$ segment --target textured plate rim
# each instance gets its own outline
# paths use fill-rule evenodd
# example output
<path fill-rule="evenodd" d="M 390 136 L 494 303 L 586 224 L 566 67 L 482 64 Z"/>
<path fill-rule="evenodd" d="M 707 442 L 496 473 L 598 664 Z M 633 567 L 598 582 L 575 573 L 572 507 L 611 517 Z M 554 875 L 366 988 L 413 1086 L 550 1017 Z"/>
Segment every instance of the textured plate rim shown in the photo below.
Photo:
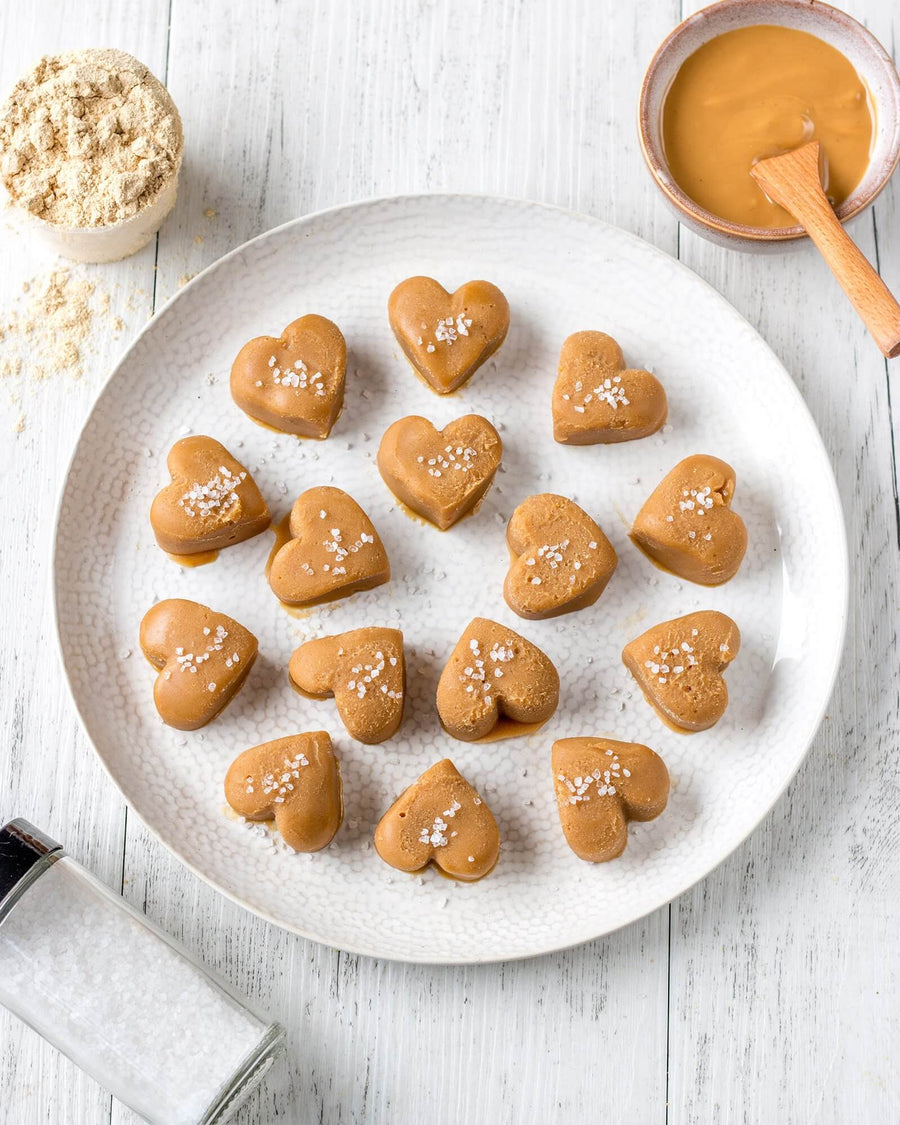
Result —
<path fill-rule="evenodd" d="M 687 266 L 647 240 L 597 217 L 555 205 L 509 196 L 463 192 L 426 192 L 370 197 L 319 210 L 287 221 L 247 240 L 212 262 L 165 302 L 124 348 L 99 388 L 72 447 L 55 505 L 49 573 L 52 626 L 67 692 L 84 733 L 105 772 L 127 806 L 165 849 L 203 882 L 235 904 L 270 923 L 307 940 L 352 954 L 401 963 L 445 965 L 488 964 L 525 960 L 564 951 L 612 934 L 646 917 L 674 901 L 711 874 L 737 850 L 772 812 L 807 756 L 831 701 L 845 645 L 849 603 L 849 552 L 843 508 L 831 460 L 811 411 L 787 369 L 761 334 L 717 289 Z M 145 819 L 124 789 L 94 741 L 75 692 L 65 654 L 60 622 L 59 539 L 61 516 L 71 473 L 81 451 L 85 432 L 107 390 L 120 373 L 133 349 L 186 291 L 253 246 L 278 238 L 287 230 L 312 225 L 345 211 L 362 210 L 387 204 L 401 206 L 444 200 L 456 203 L 468 201 L 539 210 L 615 232 L 616 236 L 639 246 L 641 251 L 663 258 L 732 315 L 745 323 L 768 354 L 798 414 L 803 417 L 827 469 L 823 490 L 827 492 L 833 512 L 833 529 L 840 545 L 840 613 L 833 632 L 829 674 L 818 712 L 797 740 L 804 744 L 783 784 L 745 833 L 701 872 L 687 876 L 670 895 L 649 910 L 638 909 L 611 928 L 597 930 L 595 925 L 571 940 L 552 942 L 527 952 L 471 957 L 402 956 L 385 953 L 377 947 L 343 943 L 336 947 L 309 930 L 278 918 L 267 910 L 251 904 L 201 870 L 190 857 L 165 838 L 164 829 Z"/>

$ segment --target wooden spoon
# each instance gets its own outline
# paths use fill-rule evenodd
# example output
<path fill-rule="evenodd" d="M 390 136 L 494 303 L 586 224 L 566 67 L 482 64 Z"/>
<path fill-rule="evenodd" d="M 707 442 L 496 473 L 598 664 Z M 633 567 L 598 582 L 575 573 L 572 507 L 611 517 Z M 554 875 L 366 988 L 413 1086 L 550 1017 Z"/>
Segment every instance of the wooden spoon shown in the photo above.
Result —
<path fill-rule="evenodd" d="M 900 306 L 878 274 L 842 227 L 824 193 L 819 177 L 819 142 L 813 141 L 791 152 L 759 161 L 751 170 L 751 174 L 772 201 L 788 210 L 805 229 L 885 356 L 892 359 L 900 354 Z"/>

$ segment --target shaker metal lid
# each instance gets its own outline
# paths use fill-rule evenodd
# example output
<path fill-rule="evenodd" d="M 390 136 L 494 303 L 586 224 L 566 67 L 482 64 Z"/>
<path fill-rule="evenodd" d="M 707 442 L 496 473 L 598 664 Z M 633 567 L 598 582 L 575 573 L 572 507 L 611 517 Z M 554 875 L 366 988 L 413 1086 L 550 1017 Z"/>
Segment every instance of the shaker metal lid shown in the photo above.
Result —
<path fill-rule="evenodd" d="M 62 851 L 62 845 L 44 833 L 25 819 L 17 818 L 0 828 L 0 913 L 7 899 L 32 869 L 46 857 Z"/>

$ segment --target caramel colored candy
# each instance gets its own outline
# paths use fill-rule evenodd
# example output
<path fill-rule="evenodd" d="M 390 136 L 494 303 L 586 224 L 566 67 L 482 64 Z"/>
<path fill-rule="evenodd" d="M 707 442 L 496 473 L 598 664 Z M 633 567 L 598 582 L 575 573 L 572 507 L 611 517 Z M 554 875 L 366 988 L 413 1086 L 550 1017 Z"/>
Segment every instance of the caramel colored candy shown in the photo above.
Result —
<path fill-rule="evenodd" d="M 365 512 L 349 495 L 338 488 L 324 486 L 309 489 L 300 495 L 293 506 L 290 518 L 291 539 L 276 552 L 269 571 L 269 584 L 282 603 L 293 606 L 309 606 L 337 599 L 387 582 L 390 577 L 390 565 L 381 540 Z"/>
<path fill-rule="evenodd" d="M 236 404 L 253 419 L 277 430 L 305 437 L 327 438 L 342 409 L 347 357 L 345 340 L 337 326 L 322 316 L 306 315 L 290 323 L 279 338 L 268 336 L 254 338 L 242 347 L 233 364 L 230 381 L 231 394 Z"/>
<path fill-rule="evenodd" d="M 533 619 L 548 618 L 591 606 L 600 597 L 616 568 L 618 560 L 616 552 L 599 526 L 574 502 L 564 497 L 548 493 L 531 496 L 516 508 L 507 526 L 507 542 L 512 560 L 504 585 L 504 598 L 511 609 L 521 617 Z"/>
<path fill-rule="evenodd" d="M 669 791 L 669 776 L 665 764 L 655 752 L 643 745 L 590 737 L 574 737 L 556 741 L 553 746 L 551 762 L 560 823 L 569 846 L 578 857 L 589 862 L 605 862 L 621 855 L 627 844 L 627 825 L 629 821 L 649 821 L 659 816 L 666 807 Z"/>
<path fill-rule="evenodd" d="M 484 618 L 475 618 L 462 635 L 441 675 L 437 690 L 437 709 L 445 730 L 455 738 L 465 741 L 474 741 L 492 732 L 502 716 L 518 724 L 541 724 L 555 712 L 559 698 L 559 676 L 550 659 L 532 643 L 505 626 Z"/>
<path fill-rule="evenodd" d="M 398 342 L 415 370 L 438 394 L 448 394 L 463 385 L 472 375 L 503 343 L 509 327 L 509 305 L 503 293 L 494 285 L 486 281 L 471 281 L 461 286 L 451 295 L 436 280 L 418 275 L 401 282 L 390 295 L 388 307 L 390 325 Z"/>
<path fill-rule="evenodd" d="M 225 779 L 224 787 L 227 803 L 239 814 L 249 820 L 266 821 L 274 819 L 276 827 L 287 844 L 297 852 L 316 852 L 328 846 L 340 827 L 343 817 L 342 792 L 340 772 L 329 735 L 324 730 L 280 738 L 251 748 L 241 753 L 230 766 Z"/>
<path fill-rule="evenodd" d="M 269 526 L 270 516 L 266 503 L 249 472 L 217 440 L 199 435 L 182 438 L 170 450 L 166 463 L 172 481 L 158 493 L 151 506 L 150 521 L 158 544 L 164 551 L 178 555 L 189 555 L 226 548 L 257 535 Z"/>
<path fill-rule="evenodd" d="M 489 873 L 497 863 L 500 842 L 499 831 L 492 813 L 474 788 L 462 777 L 449 759 L 444 759 L 430 768 L 398 798 L 384 815 L 376 828 L 375 847 L 381 858 L 392 867 L 405 872 L 418 872 L 432 862 L 448 875 L 461 881 L 476 881 Z"/>
<path fill-rule="evenodd" d="M 704 730 L 714 725 L 724 713 L 728 702 L 728 694 L 723 672 L 740 650 L 740 634 L 737 626 L 728 616 L 716 611 L 699 611 L 657 625 L 626 645 L 623 651 L 623 661 L 641 688 L 647 700 L 668 725 L 684 731 Z"/>
<path fill-rule="evenodd" d="M 665 423 L 668 409 L 666 395 L 661 383 L 648 370 L 626 369 L 621 349 L 612 337 L 597 331 L 580 331 L 568 337 L 562 347 L 552 401 L 555 440 L 561 444 L 580 445 L 622 442 L 646 437 L 658 431 Z"/>
<path fill-rule="evenodd" d="M 159 673 L 154 688 L 154 702 L 163 722 L 180 730 L 194 730 L 204 726 L 220 713 L 241 688 L 256 658 L 258 645 L 256 637 L 232 618 L 190 600 L 169 599 L 157 603 L 145 614 L 140 627 L 140 644 L 144 655 Z"/>
<path fill-rule="evenodd" d="M 707 586 L 719 585 L 731 579 L 739 568 L 747 548 L 747 532 L 743 521 L 730 507 L 735 488 L 735 474 L 730 465 L 712 456 L 694 455 L 680 462 L 661 482 L 643 505 L 633 524 L 632 537 L 639 547 L 659 565 L 686 580 Z"/>
<path fill-rule="evenodd" d="M 410 416 L 393 423 L 384 434 L 379 448 L 377 462 L 382 478 L 394 494 L 408 507 L 443 530 L 447 529 L 476 507 L 489 489 L 501 461 L 502 443 L 498 433 L 488 420 L 474 413 L 457 419 L 439 431 L 424 417 Z"/>
<path fill-rule="evenodd" d="M 316 698 L 334 697 L 341 720 L 351 737 L 368 744 L 381 743 L 394 735 L 402 722 L 405 693 L 405 668 L 402 633 L 396 629 L 368 627 L 308 641 L 295 650 L 290 660 L 289 673 L 292 683 L 301 691 Z"/>

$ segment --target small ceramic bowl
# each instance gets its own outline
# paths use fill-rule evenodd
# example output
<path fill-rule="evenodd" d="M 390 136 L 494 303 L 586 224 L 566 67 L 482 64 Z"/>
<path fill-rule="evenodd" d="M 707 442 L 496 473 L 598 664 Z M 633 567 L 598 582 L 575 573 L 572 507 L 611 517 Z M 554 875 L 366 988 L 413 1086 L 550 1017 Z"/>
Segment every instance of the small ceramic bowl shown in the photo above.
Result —
<path fill-rule="evenodd" d="M 649 66 L 642 85 L 639 107 L 639 135 L 644 158 L 660 190 L 680 220 L 697 233 L 724 246 L 749 251 L 784 250 L 793 242 L 807 237 L 802 227 L 766 228 L 748 226 L 725 220 L 699 206 L 677 185 L 668 167 L 662 137 L 662 108 L 669 88 L 684 60 L 704 44 L 722 33 L 742 27 L 761 24 L 778 25 L 808 32 L 827 42 L 847 57 L 867 86 L 875 111 L 875 132 L 867 171 L 853 193 L 836 210 L 842 223 L 852 219 L 869 206 L 885 186 L 900 160 L 900 78 L 888 54 L 868 30 L 847 14 L 825 4 L 806 0 L 722 0 L 684 20 L 660 45 Z"/>

